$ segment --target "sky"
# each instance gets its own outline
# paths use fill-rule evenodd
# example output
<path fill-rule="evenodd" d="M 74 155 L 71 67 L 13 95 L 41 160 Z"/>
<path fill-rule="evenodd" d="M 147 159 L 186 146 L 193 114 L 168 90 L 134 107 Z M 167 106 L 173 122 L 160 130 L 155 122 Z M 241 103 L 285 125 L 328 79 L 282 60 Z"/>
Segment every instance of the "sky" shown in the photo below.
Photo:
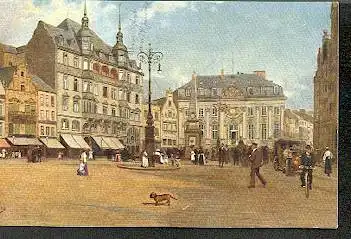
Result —
<path fill-rule="evenodd" d="M 150 42 L 153 50 L 162 52 L 164 56 L 161 62 L 162 73 L 157 72 L 157 65 L 153 65 L 152 80 L 153 98 L 163 97 L 167 88 L 175 89 L 190 80 L 193 72 L 199 75 L 218 75 L 223 67 L 225 75 L 239 72 L 250 73 L 256 70 L 265 70 L 268 79 L 282 86 L 287 97 L 287 107 L 313 109 L 313 79 L 316 69 L 316 55 L 322 41 L 323 30 L 330 30 L 330 2 L 263 2 L 185 1 L 159 2 L 127 1 L 87 1 L 87 9 L 89 20 L 89 27 L 93 30 L 109 45 L 115 45 L 118 25 L 118 7 L 121 3 L 121 20 L 124 42 L 130 51 L 130 56 L 134 58 L 141 49 L 146 51 Z M 68 17 L 80 24 L 83 15 L 84 1 L 80 0 L 0 0 L 0 42 L 16 46 L 27 44 L 30 39 L 39 20 L 56 26 Z M 145 79 L 148 79 L 147 66 L 143 65 L 145 73 Z"/>

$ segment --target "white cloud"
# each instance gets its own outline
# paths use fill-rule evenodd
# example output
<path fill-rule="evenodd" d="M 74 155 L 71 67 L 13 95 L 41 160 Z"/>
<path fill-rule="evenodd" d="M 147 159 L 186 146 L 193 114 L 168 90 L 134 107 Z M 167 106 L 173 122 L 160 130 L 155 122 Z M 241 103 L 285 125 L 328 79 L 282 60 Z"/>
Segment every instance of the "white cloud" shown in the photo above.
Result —
<path fill-rule="evenodd" d="M 149 8 L 140 10 L 137 14 L 139 18 L 140 18 L 144 19 L 146 16 L 146 19 L 150 19 L 156 15 L 158 13 L 164 13 L 173 12 L 180 8 L 184 8 L 188 6 L 188 2 L 182 1 L 173 1 L 167 2 L 153 2 Z"/>

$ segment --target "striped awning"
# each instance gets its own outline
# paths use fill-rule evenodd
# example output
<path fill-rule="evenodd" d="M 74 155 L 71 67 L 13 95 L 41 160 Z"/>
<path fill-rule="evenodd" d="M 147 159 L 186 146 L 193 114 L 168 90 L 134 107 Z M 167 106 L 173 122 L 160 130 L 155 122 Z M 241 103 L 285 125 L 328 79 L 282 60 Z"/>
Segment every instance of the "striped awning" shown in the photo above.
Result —
<path fill-rule="evenodd" d="M 41 142 L 49 148 L 56 149 L 64 149 L 65 147 L 55 138 L 40 138 Z"/>
<path fill-rule="evenodd" d="M 76 135 L 72 135 L 75 141 L 79 144 L 82 149 L 90 149 L 90 147 L 87 143 L 82 136 Z"/>
<path fill-rule="evenodd" d="M 42 143 L 36 138 L 17 137 L 16 137 L 7 137 L 7 139 L 12 145 L 17 146 L 30 146 L 28 145 L 34 146 L 32 145 L 37 146 L 42 145 Z"/>
<path fill-rule="evenodd" d="M 94 136 L 92 137 L 98 146 L 102 149 L 123 149 L 124 147 L 122 143 L 116 138 L 112 137 L 98 136 Z"/>
<path fill-rule="evenodd" d="M 79 149 L 90 149 L 89 145 L 86 143 L 82 136 L 76 135 L 65 134 L 61 134 L 61 136 L 66 143 L 70 148 Z"/>
<path fill-rule="evenodd" d="M 96 143 L 99 147 L 99 148 L 104 149 L 112 149 L 111 145 L 107 142 L 106 141 L 106 137 L 94 136 L 92 137 Z"/>

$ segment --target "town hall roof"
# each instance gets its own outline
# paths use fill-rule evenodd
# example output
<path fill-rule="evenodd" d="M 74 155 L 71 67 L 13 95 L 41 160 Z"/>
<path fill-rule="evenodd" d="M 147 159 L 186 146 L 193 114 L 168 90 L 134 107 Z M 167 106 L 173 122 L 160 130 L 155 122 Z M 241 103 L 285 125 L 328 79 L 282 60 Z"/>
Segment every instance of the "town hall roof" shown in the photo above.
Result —
<path fill-rule="evenodd" d="M 202 89 L 212 90 L 213 89 L 223 89 L 234 88 L 239 90 L 244 97 L 266 96 L 269 97 L 275 96 L 276 97 L 285 97 L 283 93 L 282 87 L 262 77 L 255 74 L 232 74 L 228 75 L 209 75 L 207 76 L 197 75 L 196 78 L 198 94 L 198 97 L 202 97 L 199 94 L 199 90 Z M 181 88 L 182 90 L 194 88 L 193 80 L 189 81 L 189 82 L 177 89 L 178 92 Z M 263 92 L 261 92 L 261 88 L 264 88 Z"/>

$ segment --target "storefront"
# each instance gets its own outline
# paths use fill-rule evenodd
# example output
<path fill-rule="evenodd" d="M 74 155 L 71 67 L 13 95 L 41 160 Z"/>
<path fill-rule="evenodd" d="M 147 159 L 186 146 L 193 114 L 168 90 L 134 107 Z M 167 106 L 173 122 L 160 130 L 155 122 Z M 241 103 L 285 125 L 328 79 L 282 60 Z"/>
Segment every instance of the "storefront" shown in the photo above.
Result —
<path fill-rule="evenodd" d="M 47 158 L 58 158 L 58 154 L 61 153 L 63 154 L 64 150 L 65 152 L 65 147 L 55 138 L 42 137 L 40 140 L 45 146 L 44 149 L 44 156 Z"/>
<path fill-rule="evenodd" d="M 11 137 L 7 137 L 6 140 L 10 143 L 11 147 L 10 151 L 11 151 L 10 157 L 13 158 L 17 158 L 17 157 L 21 158 L 24 157 L 28 157 L 28 151 L 38 146 L 39 146 L 41 150 L 43 148 L 43 144 L 36 138 L 28 137 L 17 137 L 13 136 Z"/>
<path fill-rule="evenodd" d="M 71 159 L 75 158 L 79 158 L 82 151 L 91 149 L 82 136 L 78 135 L 65 134 L 61 134 L 60 138 L 60 142 L 66 149 L 66 153 L 65 151 L 64 157 L 71 158 Z"/>

